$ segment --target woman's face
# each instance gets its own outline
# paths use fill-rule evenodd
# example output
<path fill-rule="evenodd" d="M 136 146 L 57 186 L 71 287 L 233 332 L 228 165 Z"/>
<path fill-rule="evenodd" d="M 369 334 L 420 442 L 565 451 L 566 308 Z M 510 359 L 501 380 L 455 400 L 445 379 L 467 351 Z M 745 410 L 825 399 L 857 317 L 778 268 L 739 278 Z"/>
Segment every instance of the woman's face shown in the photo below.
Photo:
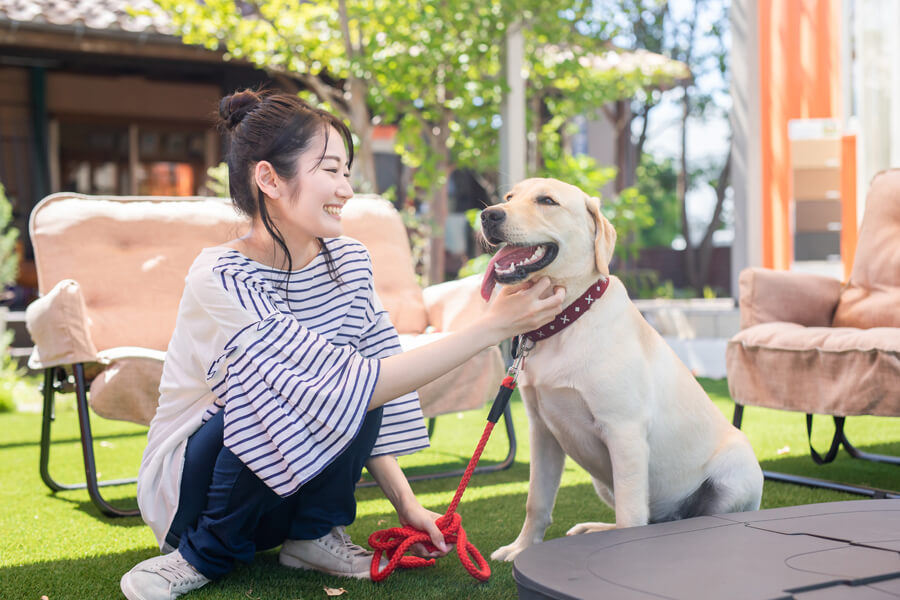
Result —
<path fill-rule="evenodd" d="M 291 228 L 312 237 L 339 237 L 342 233 L 340 212 L 344 205 L 354 194 L 349 182 L 349 168 L 347 154 L 342 136 L 334 128 L 330 128 L 326 141 L 324 132 L 316 136 L 308 148 L 298 156 L 296 175 L 290 185 L 293 189 L 289 200 L 281 206 L 283 212 L 278 220 L 283 222 Z"/>

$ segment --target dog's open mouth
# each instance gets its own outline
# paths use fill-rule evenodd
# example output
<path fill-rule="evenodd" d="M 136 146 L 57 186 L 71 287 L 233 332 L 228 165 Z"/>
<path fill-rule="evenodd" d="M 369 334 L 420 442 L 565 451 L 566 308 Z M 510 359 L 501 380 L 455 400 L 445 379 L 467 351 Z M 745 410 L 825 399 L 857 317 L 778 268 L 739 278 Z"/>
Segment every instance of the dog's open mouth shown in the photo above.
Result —
<path fill-rule="evenodd" d="M 558 251 L 558 247 L 555 243 L 550 242 L 536 245 L 507 245 L 503 247 L 494 255 L 489 263 L 483 279 L 481 291 L 482 297 L 488 302 L 496 283 L 506 284 L 518 282 L 527 278 L 529 274 L 544 268 L 556 258 Z"/>

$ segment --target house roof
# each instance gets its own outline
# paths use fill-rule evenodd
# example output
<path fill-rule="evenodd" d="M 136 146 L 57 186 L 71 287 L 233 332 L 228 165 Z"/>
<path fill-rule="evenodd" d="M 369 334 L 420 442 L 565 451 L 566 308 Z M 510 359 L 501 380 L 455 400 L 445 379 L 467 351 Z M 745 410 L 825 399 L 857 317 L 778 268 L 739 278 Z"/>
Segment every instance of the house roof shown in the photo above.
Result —
<path fill-rule="evenodd" d="M 0 26 L 5 21 L 12 25 L 54 31 L 69 30 L 80 33 L 113 34 L 117 33 L 153 35 L 171 37 L 174 31 L 169 18 L 152 0 L 0 0 Z"/>

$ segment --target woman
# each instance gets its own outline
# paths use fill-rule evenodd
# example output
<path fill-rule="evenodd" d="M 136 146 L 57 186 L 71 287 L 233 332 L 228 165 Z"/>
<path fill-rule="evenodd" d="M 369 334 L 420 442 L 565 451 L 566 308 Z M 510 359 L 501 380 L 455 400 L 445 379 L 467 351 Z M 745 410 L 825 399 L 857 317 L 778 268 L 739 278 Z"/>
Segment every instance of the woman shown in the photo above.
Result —
<path fill-rule="evenodd" d="M 249 234 L 221 246 L 203 250 L 190 269 L 164 368 L 157 413 L 151 424 L 138 482 L 138 500 L 144 520 L 151 526 L 165 554 L 141 562 L 122 577 L 121 589 L 129 599 L 175 598 L 229 573 L 235 561 L 250 562 L 257 551 L 281 546 L 279 561 L 286 566 L 360 578 L 368 577 L 371 553 L 352 543 L 343 529 L 356 518 L 355 486 L 364 464 L 395 507 L 401 523 L 427 531 L 437 551 L 415 548 L 421 556 L 440 556 L 449 551 L 434 521 L 440 516 L 419 504 L 394 457 L 428 446 L 416 389 L 460 364 L 484 348 L 550 321 L 560 309 L 563 295 L 544 280 L 531 287 L 501 290 L 479 323 L 411 352 L 401 353 L 396 333 L 373 290 L 371 260 L 362 244 L 341 236 L 340 211 L 353 194 L 348 180 L 353 151 L 350 132 L 339 119 L 290 95 L 246 91 L 223 98 L 219 113 L 229 138 L 228 159 L 231 195 L 236 206 L 253 220 Z"/>

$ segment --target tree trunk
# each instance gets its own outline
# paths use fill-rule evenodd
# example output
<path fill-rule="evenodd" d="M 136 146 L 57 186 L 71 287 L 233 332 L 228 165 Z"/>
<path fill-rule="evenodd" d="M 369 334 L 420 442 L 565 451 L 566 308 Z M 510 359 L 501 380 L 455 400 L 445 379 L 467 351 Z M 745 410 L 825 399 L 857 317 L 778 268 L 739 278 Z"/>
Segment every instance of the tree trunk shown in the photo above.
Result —
<path fill-rule="evenodd" d="M 429 245 L 428 280 L 429 285 L 443 282 L 445 277 L 445 246 L 444 241 L 448 210 L 449 173 L 450 168 L 446 165 L 442 165 L 437 171 L 443 175 L 443 184 L 434 189 L 429 202 L 429 206 L 432 223 Z"/>
<path fill-rule="evenodd" d="M 696 250 L 696 280 L 701 288 L 709 281 L 709 270 L 713 249 L 713 235 L 721 224 L 721 216 L 723 209 L 726 192 L 730 182 L 730 175 L 732 152 L 732 147 L 730 147 L 723 167 L 718 178 L 716 188 L 716 203 L 712 218 L 705 231 L 704 236 Z"/>
<path fill-rule="evenodd" d="M 374 127 L 371 122 L 367 99 L 368 86 L 365 82 L 351 75 L 346 85 L 350 92 L 350 99 L 347 118 L 350 122 L 352 132 L 357 136 L 359 143 L 354 157 L 353 180 L 355 189 L 360 192 L 374 193 L 378 192 L 374 154 L 372 144 Z"/>
<path fill-rule="evenodd" d="M 692 241 L 686 205 L 686 194 L 690 186 L 687 155 L 687 129 L 690 112 L 690 99 L 685 85 L 682 101 L 682 118 L 680 136 L 680 167 L 676 187 L 676 192 L 680 208 L 682 234 L 685 241 L 684 265 L 686 278 L 690 287 L 699 292 L 702 287 L 698 288 L 696 264 L 696 254 Z"/>

